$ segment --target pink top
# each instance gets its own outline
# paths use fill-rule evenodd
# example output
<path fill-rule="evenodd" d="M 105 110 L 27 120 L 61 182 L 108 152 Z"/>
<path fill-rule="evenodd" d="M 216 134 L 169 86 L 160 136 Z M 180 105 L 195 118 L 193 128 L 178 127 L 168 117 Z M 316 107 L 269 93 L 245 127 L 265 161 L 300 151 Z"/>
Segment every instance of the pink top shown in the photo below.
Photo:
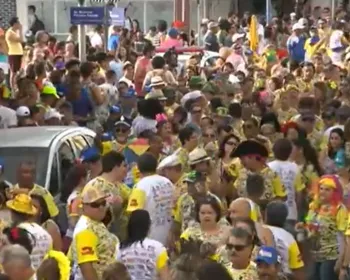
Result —
<path fill-rule="evenodd" d="M 242 56 L 233 52 L 226 60 L 226 62 L 230 62 L 233 66 L 235 70 L 236 70 L 239 65 L 243 63 L 245 63 L 245 62 Z"/>
<path fill-rule="evenodd" d="M 170 48 L 174 47 L 176 48 L 180 47 L 183 47 L 183 43 L 180 40 L 171 38 L 167 38 L 164 42 L 161 43 L 160 47 L 163 48 Z"/>

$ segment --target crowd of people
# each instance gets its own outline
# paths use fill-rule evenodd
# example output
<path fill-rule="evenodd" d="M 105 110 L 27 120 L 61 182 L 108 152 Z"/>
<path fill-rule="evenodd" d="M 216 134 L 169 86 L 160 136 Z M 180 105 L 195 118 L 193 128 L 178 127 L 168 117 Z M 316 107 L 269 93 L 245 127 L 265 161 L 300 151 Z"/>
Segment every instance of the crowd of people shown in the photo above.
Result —
<path fill-rule="evenodd" d="M 286 280 L 349 280 L 350 246 L 349 194 L 350 189 L 350 15 L 345 11 L 337 11 L 333 20 L 329 8 L 316 8 L 311 15 L 299 18 L 294 13 L 267 21 L 247 12 L 241 17 L 232 13 L 217 20 L 203 19 L 197 35 L 187 34 L 184 22 L 175 21 L 169 28 L 164 19 L 146 33 L 142 32 L 137 20 L 128 21 L 129 27 L 111 26 L 107 37 L 103 26 L 96 26 L 86 39 L 87 57 L 79 61 L 77 26 L 71 26 L 67 41 L 58 41 L 44 30 L 36 31 L 33 44 L 24 39 L 22 26 L 17 16 L 11 19 L 9 29 L 0 33 L 0 136 L 17 127 L 27 127 L 29 137 L 33 126 L 84 126 L 96 132 L 93 146 L 86 147 L 76 161 L 66 168 L 65 180 L 57 198 L 36 182 L 36 162 L 25 159 L 17 167 L 17 182 L 9 182 L 6 176 L 6 161 L 0 157 L 0 279 L 21 280 L 206 280 Z M 218 52 L 216 59 L 209 64 L 200 63 L 206 51 Z M 185 62 L 178 60 L 192 44 L 197 47 Z M 160 47 L 165 54 L 157 53 Z"/>

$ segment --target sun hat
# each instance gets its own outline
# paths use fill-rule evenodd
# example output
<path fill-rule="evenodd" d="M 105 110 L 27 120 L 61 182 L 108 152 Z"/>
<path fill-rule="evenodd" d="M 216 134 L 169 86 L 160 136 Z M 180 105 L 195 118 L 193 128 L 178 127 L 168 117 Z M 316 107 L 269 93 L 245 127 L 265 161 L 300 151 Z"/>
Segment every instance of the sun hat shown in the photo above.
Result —
<path fill-rule="evenodd" d="M 30 109 L 26 106 L 21 106 L 16 109 L 16 113 L 17 117 L 29 117 L 30 115 Z"/>
<path fill-rule="evenodd" d="M 149 86 L 152 88 L 153 87 L 162 86 L 166 86 L 166 84 L 163 80 L 162 77 L 158 76 L 155 76 L 151 78 Z"/>
<path fill-rule="evenodd" d="M 292 31 L 304 29 L 305 26 L 304 26 L 298 22 L 294 24 L 292 28 Z"/>
<path fill-rule="evenodd" d="M 232 37 L 232 43 L 236 43 L 237 40 L 245 37 L 245 34 L 243 33 L 235 33 Z"/>
<path fill-rule="evenodd" d="M 202 148 L 195 148 L 189 155 L 189 165 L 194 165 L 201 162 L 207 161 L 211 159 L 208 155 L 206 151 Z"/>
<path fill-rule="evenodd" d="M 82 199 L 82 203 L 88 204 L 91 203 L 95 202 L 101 199 L 105 199 L 110 196 L 104 192 L 101 187 L 102 187 L 100 184 L 96 183 L 98 181 L 90 181 L 84 188 L 81 195 Z"/>
<path fill-rule="evenodd" d="M 215 28 L 219 26 L 217 22 L 211 21 L 212 22 L 208 23 L 208 29 L 210 29 Z"/>
<path fill-rule="evenodd" d="M 164 95 L 163 91 L 160 89 L 152 89 L 150 93 L 148 93 L 145 97 L 146 100 L 151 99 L 155 99 L 163 101 L 168 99 L 164 96 Z"/>
<path fill-rule="evenodd" d="M 33 204 L 32 200 L 30 196 L 26 194 L 18 194 L 13 199 L 6 202 L 6 206 L 10 209 L 19 213 L 30 215 L 35 215 L 37 214 L 37 210 L 35 206 Z"/>
<path fill-rule="evenodd" d="M 176 154 L 172 154 L 172 155 L 165 157 L 159 164 L 157 168 L 157 170 L 161 170 L 169 167 L 173 167 L 176 166 L 181 165 L 180 159 L 179 158 Z"/>

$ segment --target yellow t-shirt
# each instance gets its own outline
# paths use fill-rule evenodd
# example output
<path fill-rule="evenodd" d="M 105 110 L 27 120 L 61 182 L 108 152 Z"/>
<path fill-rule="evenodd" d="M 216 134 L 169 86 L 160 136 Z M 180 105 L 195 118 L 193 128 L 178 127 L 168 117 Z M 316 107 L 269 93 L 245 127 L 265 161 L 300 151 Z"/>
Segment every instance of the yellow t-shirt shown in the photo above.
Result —
<path fill-rule="evenodd" d="M 17 32 L 16 32 L 10 28 L 6 31 L 5 38 L 6 42 L 8 46 L 8 55 L 23 55 L 23 48 L 22 43 L 18 42 L 14 42 L 9 39 L 10 35 L 12 34 L 16 36 L 18 36 Z"/>

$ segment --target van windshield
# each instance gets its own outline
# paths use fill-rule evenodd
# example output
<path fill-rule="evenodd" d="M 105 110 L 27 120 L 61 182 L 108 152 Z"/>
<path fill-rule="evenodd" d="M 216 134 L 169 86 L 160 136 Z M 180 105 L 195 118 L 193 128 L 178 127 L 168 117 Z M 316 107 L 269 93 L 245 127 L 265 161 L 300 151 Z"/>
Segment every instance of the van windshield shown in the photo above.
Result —
<path fill-rule="evenodd" d="M 48 161 L 49 149 L 47 148 L 25 147 L 5 147 L 0 149 L 0 155 L 4 162 L 4 176 L 3 178 L 13 184 L 17 183 L 16 176 L 16 172 L 18 167 L 21 162 L 25 161 L 29 161 L 35 163 L 36 167 L 36 183 L 44 187 L 46 178 Z"/>

